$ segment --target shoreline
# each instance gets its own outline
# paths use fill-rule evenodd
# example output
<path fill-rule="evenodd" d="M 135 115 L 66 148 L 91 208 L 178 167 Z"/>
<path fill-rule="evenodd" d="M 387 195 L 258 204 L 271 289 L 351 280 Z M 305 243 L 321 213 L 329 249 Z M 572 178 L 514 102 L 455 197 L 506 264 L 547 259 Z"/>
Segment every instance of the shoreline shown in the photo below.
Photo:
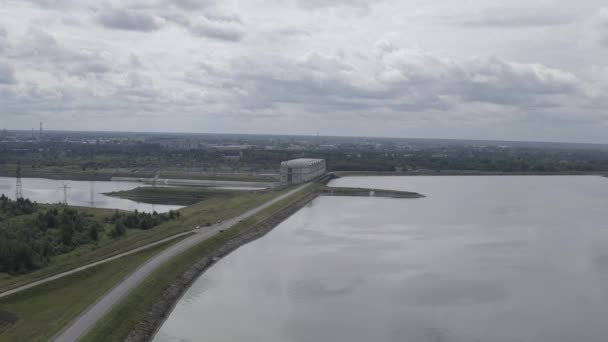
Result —
<path fill-rule="evenodd" d="M 316 191 L 313 191 L 292 203 L 263 220 L 255 224 L 246 231 L 239 235 L 231 239 L 224 244 L 203 257 L 187 271 L 180 276 L 175 282 L 164 290 L 151 309 L 147 318 L 136 324 L 124 341 L 136 342 L 150 341 L 162 326 L 184 294 L 199 277 L 222 258 L 246 244 L 262 237 L 272 230 L 289 217 L 294 214 L 321 194 Z"/>
<path fill-rule="evenodd" d="M 394 172 L 387 171 L 385 172 L 379 171 L 333 171 L 332 173 L 339 177 L 360 176 L 410 176 L 414 177 L 419 176 L 593 176 L 608 177 L 608 171 L 591 171 L 585 172 L 581 171 L 565 172 L 510 172 L 498 171 L 494 172 L 484 171 L 467 171 L 451 170 L 437 171 L 428 170 L 424 171 Z"/>
<path fill-rule="evenodd" d="M 418 198 L 422 198 L 427 197 L 419 193 L 413 192 L 393 190 L 389 190 L 372 188 L 360 188 L 338 187 L 327 187 L 318 190 L 320 196 L 332 196 L 355 197 L 366 197 L 389 198 L 408 198 L 413 199 Z"/>
<path fill-rule="evenodd" d="M 327 188 L 323 189 L 316 189 L 293 202 L 261 221 L 255 224 L 241 234 L 233 238 L 200 259 L 168 287 L 164 290 L 151 309 L 147 318 L 137 323 L 124 340 L 130 342 L 138 342 L 151 341 L 157 333 L 185 293 L 200 276 L 221 259 L 246 244 L 261 238 L 316 198 L 322 196 L 339 196 L 370 197 L 370 191 L 379 191 L 373 197 L 404 198 L 422 198 L 426 196 L 417 193 L 409 192 L 390 191 L 371 189 L 345 188 Z M 322 178 L 321 182 L 331 180 Z M 333 194 L 326 191 L 334 192 Z"/>

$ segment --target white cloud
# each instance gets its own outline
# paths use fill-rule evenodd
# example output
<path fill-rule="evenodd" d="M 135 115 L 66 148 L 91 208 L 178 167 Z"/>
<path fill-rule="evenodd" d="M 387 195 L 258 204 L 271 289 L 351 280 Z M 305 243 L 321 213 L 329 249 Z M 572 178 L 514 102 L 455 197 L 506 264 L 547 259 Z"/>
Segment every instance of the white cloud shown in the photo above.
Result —
<path fill-rule="evenodd" d="M 187 80 L 209 90 L 215 97 L 232 104 L 232 108 L 255 113 L 271 110 L 283 113 L 292 111 L 311 116 L 324 116 L 329 112 L 342 118 L 349 117 L 353 120 L 376 115 L 395 119 L 406 115 L 426 113 L 426 119 L 439 120 L 463 109 L 493 108 L 493 115 L 499 118 L 502 107 L 505 119 L 514 110 L 520 111 L 546 109 L 569 105 L 573 102 L 587 101 L 582 82 L 573 74 L 541 65 L 510 62 L 495 58 L 450 59 L 419 50 L 401 49 L 384 41 L 381 45 L 380 53 L 368 55 L 371 67 L 359 65 L 342 57 L 311 52 L 295 59 L 279 58 L 268 55 L 238 58 L 223 66 L 203 64 L 197 72 L 188 74 Z"/>
<path fill-rule="evenodd" d="M 215 6 L 218 1 L 216 0 L 168 0 L 168 2 L 173 4 L 183 9 L 188 10 L 206 9 Z"/>
<path fill-rule="evenodd" d="M 351 7 L 368 9 L 373 2 L 368 1 L 364 0 L 296 0 L 299 6 L 308 9 L 328 8 L 335 7 Z"/>
<path fill-rule="evenodd" d="M 604 47 L 608 47 L 608 7 L 604 8 L 601 8 L 593 18 L 592 20 L 592 24 L 594 31 L 595 37 L 598 43 Z"/>
<path fill-rule="evenodd" d="M 569 12 L 557 3 L 551 4 L 544 3 L 539 4 L 531 3 L 524 4 L 511 4 L 493 5 L 470 12 L 466 12 L 446 17 L 449 22 L 466 26 L 523 28 L 562 25 L 571 23 L 575 18 L 571 12 Z"/>
<path fill-rule="evenodd" d="M 120 9 L 104 9 L 98 16 L 98 22 L 106 27 L 114 29 L 138 31 L 153 31 L 159 29 L 162 24 L 163 20 L 149 14 L 132 10 Z"/>
<path fill-rule="evenodd" d="M 110 57 L 99 51 L 67 47 L 50 34 L 42 30 L 33 28 L 29 30 L 26 36 L 12 52 L 15 57 L 22 59 L 22 62 L 29 62 L 33 68 L 48 70 L 53 73 L 62 71 L 77 76 L 89 74 L 96 74 L 107 73 L 114 67 L 113 62 Z"/>
<path fill-rule="evenodd" d="M 444 0 L 380 1 L 350 0 L 324 1 L 274 0 L 106 0 L 100 3 L 63 0 L 10 1 L 5 5 L 14 16 L 3 18 L 0 34 L 0 107 L 21 117 L 41 115 L 58 119 L 79 115 L 101 125 L 111 118 L 125 122 L 124 129 L 156 129 L 147 119 L 132 125 L 133 119 L 171 117 L 175 130 L 190 130 L 194 123 L 205 122 L 204 130 L 225 129 L 267 132 L 269 127 L 300 133 L 311 126 L 307 118 L 314 117 L 315 126 L 334 127 L 325 133 L 355 134 L 373 128 L 377 134 L 408 134 L 396 127 L 417 127 L 430 122 L 445 125 L 445 131 L 470 135 L 472 125 L 492 123 L 555 127 L 559 122 L 606 123 L 608 80 L 600 70 L 607 69 L 608 11 L 601 0 L 583 0 L 573 3 L 544 0 L 516 0 L 510 1 L 478 0 L 458 3 Z M 565 127 L 568 141 L 587 138 Z M 581 38 L 592 27 L 594 43 L 590 45 Z M 436 136 L 434 125 L 414 133 Z M 76 121 L 64 119 L 65 128 L 77 128 Z M 20 125 L 23 120 L 12 118 L 9 123 Z M 487 128 L 487 134 L 502 127 Z M 342 126 L 354 130 L 340 132 Z M 465 123 L 459 128 L 452 122 Z"/>
<path fill-rule="evenodd" d="M 61 7 L 68 6 L 73 4 L 73 0 L 25 0 L 32 3 L 33 3 L 42 7 L 49 8 L 51 9 Z"/>
<path fill-rule="evenodd" d="M 0 28 L 0 52 L 8 48 L 7 33 L 6 29 L 4 29 L 1 25 Z"/>
<path fill-rule="evenodd" d="M 16 81 L 13 68 L 9 65 L 7 63 L 0 61 L 0 84 L 12 84 L 16 82 Z"/>
<path fill-rule="evenodd" d="M 238 41 L 242 39 L 245 33 L 242 23 L 238 19 L 213 18 L 202 16 L 189 23 L 189 30 L 194 34 L 204 36 L 215 39 L 227 41 Z"/>

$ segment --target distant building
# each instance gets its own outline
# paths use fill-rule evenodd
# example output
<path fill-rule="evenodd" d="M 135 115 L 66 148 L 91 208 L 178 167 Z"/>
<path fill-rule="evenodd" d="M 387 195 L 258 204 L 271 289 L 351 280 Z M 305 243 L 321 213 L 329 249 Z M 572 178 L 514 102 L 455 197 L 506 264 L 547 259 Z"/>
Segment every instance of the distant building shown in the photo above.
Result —
<path fill-rule="evenodd" d="M 239 151 L 252 149 L 253 147 L 252 145 L 244 144 L 234 144 L 230 145 L 211 145 L 208 147 L 215 149 L 223 151 Z"/>
<path fill-rule="evenodd" d="M 199 149 L 201 146 L 200 142 L 196 140 L 186 139 L 168 139 L 159 141 L 159 143 L 163 149 L 174 150 L 186 150 Z"/>
<path fill-rule="evenodd" d="M 288 184 L 297 184 L 307 182 L 325 174 L 326 170 L 326 163 L 324 159 L 295 159 L 293 160 L 285 161 L 281 163 L 280 178 L 281 176 L 281 183 Z"/>

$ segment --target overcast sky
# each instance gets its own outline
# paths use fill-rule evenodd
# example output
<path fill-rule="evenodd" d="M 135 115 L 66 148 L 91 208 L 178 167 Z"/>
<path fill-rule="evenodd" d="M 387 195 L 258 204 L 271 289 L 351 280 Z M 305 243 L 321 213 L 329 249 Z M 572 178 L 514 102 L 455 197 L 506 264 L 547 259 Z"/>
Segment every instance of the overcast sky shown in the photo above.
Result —
<path fill-rule="evenodd" d="M 265 133 L 453 138 L 568 141 L 608 143 L 608 3 L 604 0 L 461 0 L 222 0 L 122 0 L 94 1 L 64 0 L 0 0 L 0 128 L 28 129 L 43 121 L 48 129 L 234 133 Z"/>

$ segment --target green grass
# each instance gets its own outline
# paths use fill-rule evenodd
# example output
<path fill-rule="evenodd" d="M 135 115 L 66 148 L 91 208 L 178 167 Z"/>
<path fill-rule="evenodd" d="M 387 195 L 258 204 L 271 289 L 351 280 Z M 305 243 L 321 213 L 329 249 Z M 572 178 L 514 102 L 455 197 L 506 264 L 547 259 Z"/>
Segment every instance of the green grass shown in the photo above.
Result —
<path fill-rule="evenodd" d="M 297 199 L 313 191 L 316 187 L 311 187 L 299 192 L 265 209 L 234 226 L 224 232 L 206 240 L 173 258 L 163 265 L 149 276 L 101 320 L 97 324 L 81 341 L 116 341 L 123 340 L 135 326 L 139 322 L 146 318 L 150 310 L 165 288 L 175 282 L 180 276 L 211 251 L 216 249 L 255 224 L 269 217 Z"/>
<path fill-rule="evenodd" d="M 11 325 L 10 323 L 2 321 L 0 321 L 0 335 L 9 329 L 10 329 Z"/>
<path fill-rule="evenodd" d="M 241 192 L 234 191 L 230 192 L 201 187 L 192 187 L 188 188 L 180 187 L 152 187 L 139 187 L 130 190 L 106 193 L 106 195 L 148 203 L 158 204 L 191 205 L 206 200 L 217 198 L 227 199 L 237 195 Z"/>
<path fill-rule="evenodd" d="M 33 167 L 30 165 L 22 165 L 22 176 L 30 178 L 66 179 L 67 180 L 84 180 L 109 181 L 113 177 L 137 177 L 131 171 L 130 169 L 108 169 L 92 170 L 94 169 L 82 170 L 79 165 L 65 166 L 39 166 Z M 2 164 L 0 167 L 0 176 L 10 177 L 14 177 L 16 174 L 17 165 L 13 164 Z"/>
<path fill-rule="evenodd" d="M 255 182 L 273 182 L 278 181 L 276 177 L 269 176 L 255 175 L 204 175 L 181 170 L 169 169 L 170 170 L 165 169 L 161 171 L 160 178 L 185 179 L 214 180 L 221 181 L 232 181 Z"/>
<path fill-rule="evenodd" d="M 318 188 L 318 191 L 322 193 L 333 194 L 344 194 L 342 195 L 356 194 L 354 195 L 365 193 L 367 194 L 372 191 L 375 192 L 375 197 L 382 197 L 405 198 L 419 198 L 424 196 L 418 193 L 414 192 L 403 191 L 397 190 L 390 190 L 371 188 L 364 188 L 342 187 L 331 187 L 323 185 Z"/>
<path fill-rule="evenodd" d="M 0 300 L 0 310 L 11 312 L 17 315 L 19 319 L 15 325 L 0 333 L 0 341 L 46 341 L 61 330 L 67 324 L 126 276 L 147 260 L 177 240 L 172 241 L 151 248 L 74 274 L 45 284 L 40 285 Z"/>
<path fill-rule="evenodd" d="M 126 236 L 115 240 L 103 234 L 103 238 L 95 245 L 84 245 L 69 253 L 53 257 L 49 265 L 42 269 L 22 275 L 14 276 L 0 273 L 0 291 L 4 291 L 59 273 L 109 257 L 168 237 L 182 232 L 189 231 L 200 225 L 213 224 L 234 217 L 271 199 L 287 190 L 276 191 L 242 192 L 236 196 L 228 198 L 215 197 L 195 204 L 189 207 L 180 210 L 181 215 L 178 219 L 166 222 L 149 230 L 141 230 L 129 229 Z M 112 214 L 113 210 L 88 208 L 78 208 L 94 215 L 101 221 L 104 217 Z"/>

